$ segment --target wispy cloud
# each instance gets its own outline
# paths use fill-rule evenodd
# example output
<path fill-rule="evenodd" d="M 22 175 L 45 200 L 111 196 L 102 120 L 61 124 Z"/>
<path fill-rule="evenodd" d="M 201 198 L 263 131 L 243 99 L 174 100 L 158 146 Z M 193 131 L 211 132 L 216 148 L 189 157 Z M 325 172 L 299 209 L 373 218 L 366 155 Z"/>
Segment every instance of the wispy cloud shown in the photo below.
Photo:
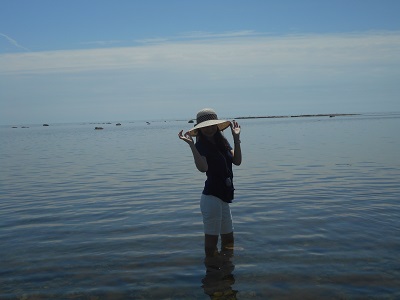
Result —
<path fill-rule="evenodd" d="M 201 31 L 196 31 L 185 33 L 181 35 L 182 37 L 187 38 L 193 39 L 196 38 L 200 39 L 211 38 L 223 38 L 242 37 L 246 37 L 264 35 L 262 34 L 252 30 L 242 30 L 240 31 L 236 31 L 220 33 L 205 32 Z"/>
<path fill-rule="evenodd" d="M 21 49 L 25 51 L 31 51 L 31 50 L 25 47 L 21 46 L 18 42 L 7 35 L 3 33 L 0 33 L 0 36 L 4 37 L 8 42 L 17 48 Z"/>
<path fill-rule="evenodd" d="M 369 66 L 384 68 L 400 67 L 400 32 L 372 32 L 348 34 L 320 35 L 264 36 L 252 32 L 244 31 L 242 32 L 217 34 L 195 33 L 185 35 L 186 39 L 179 41 L 167 41 L 154 44 L 129 47 L 110 48 L 6 54 L 0 55 L 0 73 L 33 73 L 72 72 L 106 70 L 130 70 L 139 72 L 144 69 L 159 70 L 186 70 L 206 72 L 215 74 L 220 73 L 245 72 L 255 74 L 277 73 L 281 74 L 299 74 L 320 68 L 333 72 L 345 71 L 352 67 L 360 69 Z M 213 37 L 213 40 L 204 39 L 188 38 L 195 37 Z"/>
<path fill-rule="evenodd" d="M 107 46 L 114 46 L 118 44 L 120 44 L 124 41 L 118 40 L 108 40 L 104 41 L 94 41 L 82 42 L 81 45 L 89 45 L 102 47 Z"/>
<path fill-rule="evenodd" d="M 162 37 L 152 38 L 146 39 L 136 40 L 137 43 L 142 44 L 156 44 L 170 42 L 184 41 L 189 40 L 193 41 L 198 40 L 203 40 L 222 39 L 244 37 L 252 37 L 256 36 L 265 35 L 252 30 L 243 30 L 239 31 L 235 31 L 219 33 L 208 32 L 202 31 L 198 31 L 186 32 L 179 35 L 167 37 Z"/>
<path fill-rule="evenodd" d="M 240 31 L 235 31 L 219 33 L 200 31 L 185 32 L 181 34 L 173 36 L 161 37 L 156 37 L 144 39 L 128 40 L 106 40 L 82 42 L 81 45 L 85 45 L 102 47 L 106 47 L 119 45 L 124 44 L 130 44 L 134 43 L 137 45 L 152 45 L 156 44 L 177 42 L 188 41 L 200 41 L 216 39 L 223 39 L 243 37 L 251 37 L 265 35 L 252 30 L 242 30 Z"/>

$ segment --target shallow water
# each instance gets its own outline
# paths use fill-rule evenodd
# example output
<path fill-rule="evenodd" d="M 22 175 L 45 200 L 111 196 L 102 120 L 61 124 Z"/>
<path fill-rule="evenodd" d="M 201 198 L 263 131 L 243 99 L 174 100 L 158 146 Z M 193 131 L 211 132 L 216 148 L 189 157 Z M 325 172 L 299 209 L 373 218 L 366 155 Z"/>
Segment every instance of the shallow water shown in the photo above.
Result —
<path fill-rule="evenodd" d="M 243 164 L 235 169 L 236 198 L 231 206 L 235 227 L 236 249 L 222 277 L 205 278 L 202 225 L 199 202 L 205 175 L 195 170 L 189 147 L 177 138 L 177 131 L 191 127 L 186 121 L 134 122 L 122 122 L 122 126 L 107 123 L 101 131 L 94 130 L 95 124 L 57 124 L 46 127 L 32 125 L 28 128 L 1 127 L 0 167 L 0 299 L 207 299 L 209 293 L 240 299 L 400 299 L 400 262 L 398 258 L 400 247 L 400 140 L 399 136 L 400 114 L 365 114 L 357 116 L 241 120 L 242 132 Z"/>

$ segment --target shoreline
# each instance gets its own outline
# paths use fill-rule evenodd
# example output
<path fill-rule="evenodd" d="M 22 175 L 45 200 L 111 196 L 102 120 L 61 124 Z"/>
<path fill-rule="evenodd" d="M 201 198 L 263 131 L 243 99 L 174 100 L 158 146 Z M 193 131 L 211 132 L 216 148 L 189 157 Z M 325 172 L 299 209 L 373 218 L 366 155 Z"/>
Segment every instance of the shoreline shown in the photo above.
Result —
<path fill-rule="evenodd" d="M 291 118 L 310 117 L 328 117 L 347 116 L 353 116 L 360 115 L 362 114 L 352 113 L 338 113 L 336 114 L 311 114 L 295 115 L 275 116 L 257 116 L 237 117 L 234 119 L 253 119 L 272 118 Z"/>

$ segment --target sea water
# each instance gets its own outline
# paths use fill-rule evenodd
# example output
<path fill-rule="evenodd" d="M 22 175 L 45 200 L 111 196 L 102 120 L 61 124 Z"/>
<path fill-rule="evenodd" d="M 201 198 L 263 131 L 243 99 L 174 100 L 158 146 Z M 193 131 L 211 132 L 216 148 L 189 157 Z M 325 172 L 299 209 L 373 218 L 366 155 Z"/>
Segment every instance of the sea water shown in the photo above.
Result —
<path fill-rule="evenodd" d="M 236 243 L 233 257 L 228 258 L 229 266 L 220 277 L 207 277 L 204 262 L 203 234 L 199 200 L 206 175 L 196 171 L 189 147 L 177 137 L 178 131 L 192 127 L 186 121 L 122 122 L 121 126 L 110 124 L 68 124 L 32 125 L 28 128 L 1 126 L 0 134 L 0 299 L 206 299 L 216 295 L 220 299 L 367 299 L 400 299 L 400 113 L 329 117 L 241 119 L 243 164 L 234 168 L 236 197 L 231 207 L 234 222 Z M 233 141 L 228 129 L 224 134 Z M 102 126 L 104 130 L 94 130 L 95 126 Z"/>

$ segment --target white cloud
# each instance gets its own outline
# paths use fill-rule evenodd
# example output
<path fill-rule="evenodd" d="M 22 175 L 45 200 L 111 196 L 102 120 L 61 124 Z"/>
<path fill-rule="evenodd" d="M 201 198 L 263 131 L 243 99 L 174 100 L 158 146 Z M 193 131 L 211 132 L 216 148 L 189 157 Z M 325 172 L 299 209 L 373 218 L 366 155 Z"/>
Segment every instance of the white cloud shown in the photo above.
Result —
<path fill-rule="evenodd" d="M 394 64 L 398 66 L 400 62 L 400 32 L 372 32 L 355 34 L 319 35 L 267 36 L 256 36 L 251 32 L 244 32 L 215 35 L 213 39 L 200 39 L 171 42 L 161 42 L 157 44 L 131 47 L 115 48 L 21 53 L 0 55 L 0 74 L 21 73 L 63 73 L 104 70 L 135 70 L 139 72 L 145 69 L 168 69 L 178 71 L 185 71 L 189 70 L 216 73 L 252 71 L 256 74 L 274 72 L 278 72 L 282 75 L 314 70 L 321 68 L 335 72 L 352 68 L 373 67 L 377 69 L 388 68 Z M 203 37 L 210 36 L 206 34 L 199 34 Z"/>

